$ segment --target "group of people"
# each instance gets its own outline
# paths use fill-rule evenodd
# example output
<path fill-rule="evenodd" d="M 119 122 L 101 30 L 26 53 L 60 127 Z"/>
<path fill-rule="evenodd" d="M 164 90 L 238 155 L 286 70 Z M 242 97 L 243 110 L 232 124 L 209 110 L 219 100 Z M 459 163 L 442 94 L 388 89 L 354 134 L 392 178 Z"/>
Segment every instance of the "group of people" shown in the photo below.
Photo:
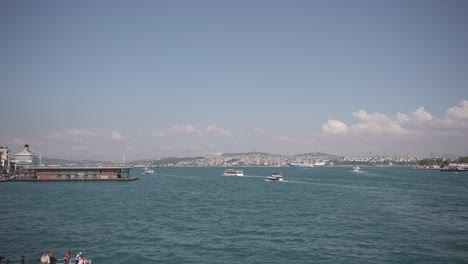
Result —
<path fill-rule="evenodd" d="M 20 264 L 25 264 L 25 256 L 22 255 L 20 260 Z M 0 257 L 0 263 L 2 263 L 2 260 L 5 259 L 6 259 L 6 263 L 9 263 L 9 259 L 5 257 L 1 256 Z"/>
<path fill-rule="evenodd" d="M 57 259 L 52 251 L 48 251 L 41 256 L 40 260 L 41 264 L 55 264 L 57 263 Z"/>
<path fill-rule="evenodd" d="M 41 264 L 55 264 L 57 263 L 57 259 L 52 251 L 48 251 L 41 256 L 40 260 Z M 82 252 L 79 252 L 76 256 L 75 264 L 89 264 L 89 260 L 85 258 L 82 254 Z M 71 257 L 71 252 L 72 251 L 68 250 L 63 258 L 64 262 L 64 264 L 72 264 L 70 263 Z"/>

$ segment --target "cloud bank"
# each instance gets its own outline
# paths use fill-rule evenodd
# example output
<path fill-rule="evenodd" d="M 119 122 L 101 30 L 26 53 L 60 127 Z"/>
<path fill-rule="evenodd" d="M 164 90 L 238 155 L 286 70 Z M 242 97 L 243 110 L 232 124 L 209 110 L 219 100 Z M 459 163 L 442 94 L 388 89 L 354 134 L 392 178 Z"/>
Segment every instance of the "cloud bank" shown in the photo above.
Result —
<path fill-rule="evenodd" d="M 43 135 L 32 136 L 16 135 L 12 137 L 0 136 L 1 142 L 10 142 L 12 149 L 16 148 L 20 149 L 22 145 L 28 143 L 48 157 L 113 159 L 121 157 L 124 152 L 128 158 L 153 158 L 169 156 L 209 155 L 215 153 L 232 152 L 261 151 L 282 154 L 295 154 L 319 151 L 339 155 L 366 155 L 370 152 L 377 154 L 390 153 L 404 154 L 408 153 L 424 157 L 434 153 L 438 154 L 450 153 L 460 155 L 468 155 L 468 101 L 464 100 L 447 109 L 438 116 L 431 113 L 423 107 L 405 113 L 398 112 L 392 116 L 378 112 L 370 113 L 364 110 L 358 110 L 350 114 L 355 122 L 330 119 L 314 130 L 308 131 L 296 127 L 289 129 L 281 126 L 281 130 L 269 130 L 261 128 L 259 124 L 245 128 L 244 133 L 239 130 L 234 133 L 227 128 L 214 124 L 203 127 L 198 127 L 191 124 L 179 124 L 166 127 L 155 127 L 150 131 L 126 130 L 124 134 L 120 131 L 108 130 L 71 128 Z"/>
<path fill-rule="evenodd" d="M 398 146 L 401 150 L 405 143 L 410 150 L 423 149 L 425 144 L 428 152 L 430 147 L 436 151 L 441 151 L 446 146 L 445 151 L 455 150 L 460 151 L 464 148 L 468 148 L 468 101 L 464 100 L 456 105 L 447 109 L 441 117 L 437 117 L 427 111 L 422 107 L 408 113 L 397 113 L 395 116 L 391 117 L 381 113 L 368 113 L 364 110 L 360 110 L 352 113 L 353 117 L 358 121 L 352 124 L 347 124 L 341 120 L 329 119 L 322 127 L 323 136 L 344 142 L 348 141 L 352 141 L 380 146 L 385 146 L 386 142 L 397 142 L 393 145 L 386 144 L 386 146 Z"/>
<path fill-rule="evenodd" d="M 352 134 L 366 136 L 395 136 L 419 133 L 431 132 L 434 130 L 444 131 L 451 134 L 455 132 L 464 133 L 468 133 L 468 101 L 463 100 L 457 105 L 447 109 L 444 116 L 439 118 L 434 116 L 421 107 L 415 111 L 408 114 L 398 113 L 393 118 L 381 113 L 368 113 L 364 110 L 360 110 L 352 114 L 358 121 L 356 124 L 348 125 L 341 121 L 332 119 L 322 126 L 323 133 L 335 135 L 342 134 Z"/>
<path fill-rule="evenodd" d="M 173 132 L 185 134 L 200 137 L 212 136 L 219 137 L 228 137 L 232 135 L 230 131 L 215 124 L 213 124 L 204 129 L 196 127 L 191 124 L 186 124 L 188 125 L 176 125 L 171 128 L 172 133 Z"/>

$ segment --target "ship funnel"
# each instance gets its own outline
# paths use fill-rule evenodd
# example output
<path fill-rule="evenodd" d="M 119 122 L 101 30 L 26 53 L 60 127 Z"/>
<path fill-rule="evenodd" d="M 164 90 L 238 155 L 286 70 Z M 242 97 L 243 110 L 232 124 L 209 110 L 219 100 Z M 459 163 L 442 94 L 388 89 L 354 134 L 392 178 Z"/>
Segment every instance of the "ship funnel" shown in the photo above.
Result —
<path fill-rule="evenodd" d="M 29 152 L 30 152 L 29 144 L 25 144 L 24 147 L 24 151 Z"/>

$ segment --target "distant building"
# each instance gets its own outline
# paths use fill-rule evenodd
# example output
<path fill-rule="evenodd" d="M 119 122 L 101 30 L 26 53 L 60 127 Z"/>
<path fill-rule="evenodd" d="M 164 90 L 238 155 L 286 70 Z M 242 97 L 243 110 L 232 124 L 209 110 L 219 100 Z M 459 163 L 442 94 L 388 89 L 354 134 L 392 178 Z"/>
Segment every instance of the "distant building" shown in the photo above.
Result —
<path fill-rule="evenodd" d="M 0 174 L 6 173 L 5 174 L 9 173 L 10 169 L 10 168 L 9 149 L 5 147 L 1 146 L 0 147 Z"/>
<path fill-rule="evenodd" d="M 39 166 L 41 162 L 40 161 L 40 156 L 35 153 L 31 151 L 28 144 L 24 144 L 24 150 L 19 153 L 14 155 L 14 159 L 12 160 L 11 161 L 13 167 L 14 167 L 15 171 L 19 169 L 20 168 L 28 168 L 32 166 Z"/>

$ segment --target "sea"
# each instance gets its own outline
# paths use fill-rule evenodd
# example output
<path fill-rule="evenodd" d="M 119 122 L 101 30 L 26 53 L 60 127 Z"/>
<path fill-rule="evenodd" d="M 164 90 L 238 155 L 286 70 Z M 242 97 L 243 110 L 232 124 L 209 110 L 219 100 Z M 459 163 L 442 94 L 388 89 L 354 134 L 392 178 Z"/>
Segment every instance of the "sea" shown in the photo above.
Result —
<path fill-rule="evenodd" d="M 8 257 L 11 263 L 18 263 L 21 255 L 25 256 L 25 263 L 37 263 L 42 253 L 52 250 L 60 260 L 68 249 L 74 255 L 80 252 L 94 264 L 195 263 L 267 263 L 271 264 L 304 263 L 468 263 L 468 173 L 445 172 L 430 170 L 414 170 L 404 167 L 362 167 L 360 172 L 352 172 L 351 167 L 316 167 L 311 169 L 293 168 L 243 167 L 244 177 L 222 176 L 225 168 L 215 167 L 156 168 L 155 175 L 142 175 L 143 169 L 137 168 L 131 170 L 131 175 L 139 178 L 137 182 L 0 182 L 0 256 Z M 275 172 L 284 174 L 284 182 L 267 182 L 265 177 Z"/>

